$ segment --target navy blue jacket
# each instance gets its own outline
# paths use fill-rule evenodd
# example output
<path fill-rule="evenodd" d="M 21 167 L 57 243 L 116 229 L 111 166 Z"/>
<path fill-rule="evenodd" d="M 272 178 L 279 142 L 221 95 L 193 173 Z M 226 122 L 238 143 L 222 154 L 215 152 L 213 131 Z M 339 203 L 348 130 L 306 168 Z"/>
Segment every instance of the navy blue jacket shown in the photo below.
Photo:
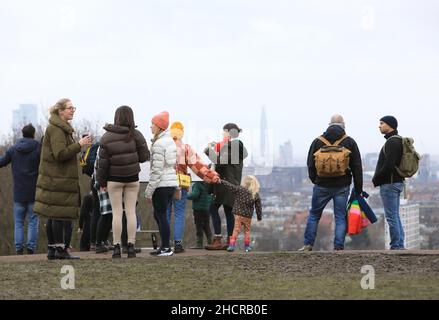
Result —
<path fill-rule="evenodd" d="M 355 200 L 357 200 L 361 209 L 365 214 L 367 218 L 372 224 L 376 222 L 377 222 L 377 218 L 375 214 L 365 199 L 366 199 L 370 196 L 365 192 L 364 192 L 360 195 L 355 192 L 353 189 L 350 198 L 348 202 L 349 204 L 353 202 Z"/>
<path fill-rule="evenodd" d="M 38 172 L 40 160 L 40 143 L 33 139 L 29 138 L 21 138 L 15 145 L 8 149 L 4 156 L 0 158 L 0 167 L 4 167 L 11 163 L 12 163 L 12 167 L 14 191 L 14 201 L 22 203 L 35 202 L 36 185 L 38 176 Z"/>

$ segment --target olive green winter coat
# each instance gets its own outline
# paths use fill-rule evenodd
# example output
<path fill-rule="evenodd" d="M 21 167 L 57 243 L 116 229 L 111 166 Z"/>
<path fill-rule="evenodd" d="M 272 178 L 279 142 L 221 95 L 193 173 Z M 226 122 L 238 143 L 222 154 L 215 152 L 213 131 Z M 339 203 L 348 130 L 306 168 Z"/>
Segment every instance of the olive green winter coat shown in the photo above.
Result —
<path fill-rule="evenodd" d="M 80 144 L 75 142 L 72 135 L 74 131 L 68 122 L 64 121 L 57 115 L 52 115 L 49 120 L 49 125 L 46 130 L 42 145 L 42 149 L 34 210 L 37 214 L 49 218 L 59 220 L 74 220 L 79 217 L 80 197 L 78 165 L 78 154 L 81 150 Z"/>

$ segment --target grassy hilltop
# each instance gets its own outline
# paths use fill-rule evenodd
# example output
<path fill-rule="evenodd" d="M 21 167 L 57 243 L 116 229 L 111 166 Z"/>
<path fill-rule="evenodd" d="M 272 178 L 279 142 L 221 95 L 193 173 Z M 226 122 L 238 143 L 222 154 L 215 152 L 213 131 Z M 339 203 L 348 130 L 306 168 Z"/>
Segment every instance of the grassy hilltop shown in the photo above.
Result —
<path fill-rule="evenodd" d="M 308 254 L 294 253 L 256 253 L 244 254 L 240 253 L 228 254 L 224 252 L 207 253 L 203 251 L 190 251 L 182 255 L 164 258 L 150 257 L 147 252 L 143 253 L 136 259 L 112 261 L 110 253 L 102 257 L 87 253 L 81 254 L 82 260 L 76 261 L 46 261 L 43 255 L 31 257 L 0 257 L 0 282 L 2 286 L 0 293 L 0 299 L 189 299 L 277 299 L 281 300 L 308 299 L 439 299 L 439 252 L 420 253 L 406 252 L 402 253 L 378 252 L 345 252 L 341 253 L 317 252 Z M 62 265 L 72 265 L 75 269 L 75 290 L 62 290 L 60 283 L 62 276 L 61 271 Z M 365 275 L 360 272 L 363 265 L 372 265 L 375 270 L 375 290 L 365 290 L 361 289 L 361 280 Z"/>

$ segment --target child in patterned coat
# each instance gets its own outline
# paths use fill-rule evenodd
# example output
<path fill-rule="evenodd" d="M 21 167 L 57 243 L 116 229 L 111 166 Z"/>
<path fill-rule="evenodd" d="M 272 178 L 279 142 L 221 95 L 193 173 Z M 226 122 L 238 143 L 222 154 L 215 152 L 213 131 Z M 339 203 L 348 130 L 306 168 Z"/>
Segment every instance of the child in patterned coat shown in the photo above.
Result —
<path fill-rule="evenodd" d="M 230 244 L 226 251 L 232 252 L 235 250 L 237 238 L 243 226 L 244 232 L 245 251 L 247 252 L 251 251 L 250 242 L 250 232 L 253 213 L 255 210 L 256 212 L 258 222 L 262 220 L 262 205 L 260 195 L 259 196 L 260 185 L 255 176 L 245 176 L 241 186 L 234 185 L 224 180 L 221 181 L 225 188 L 229 189 L 236 195 L 232 212 L 235 217 L 235 222 L 233 234 L 230 240 Z"/>

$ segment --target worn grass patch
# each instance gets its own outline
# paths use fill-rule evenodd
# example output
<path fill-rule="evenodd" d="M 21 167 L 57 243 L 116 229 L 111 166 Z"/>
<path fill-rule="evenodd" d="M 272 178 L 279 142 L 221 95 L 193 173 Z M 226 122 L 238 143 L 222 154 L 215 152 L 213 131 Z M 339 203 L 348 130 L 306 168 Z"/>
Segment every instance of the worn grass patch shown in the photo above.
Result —
<path fill-rule="evenodd" d="M 435 255 L 410 255 L 357 254 L 353 255 L 274 253 L 262 254 L 211 256 L 123 259 L 118 261 L 106 260 L 83 260 L 68 262 L 53 262 L 45 261 L 0 263 L 0 299 L 115 299 L 119 300 L 132 299 L 163 300 L 174 299 L 178 300 L 187 299 L 253 299 L 257 300 L 272 299 L 280 300 L 313 299 L 439 299 L 439 257 Z M 60 273 L 62 266 L 67 264 L 72 265 L 75 269 L 75 290 L 61 290 L 60 280 L 64 275 Z M 363 265 L 373 265 L 376 274 L 374 290 L 362 290 L 360 283 L 363 275 L 360 270 Z"/>

